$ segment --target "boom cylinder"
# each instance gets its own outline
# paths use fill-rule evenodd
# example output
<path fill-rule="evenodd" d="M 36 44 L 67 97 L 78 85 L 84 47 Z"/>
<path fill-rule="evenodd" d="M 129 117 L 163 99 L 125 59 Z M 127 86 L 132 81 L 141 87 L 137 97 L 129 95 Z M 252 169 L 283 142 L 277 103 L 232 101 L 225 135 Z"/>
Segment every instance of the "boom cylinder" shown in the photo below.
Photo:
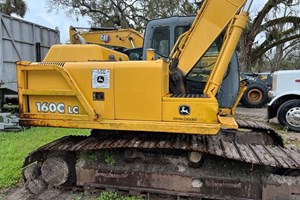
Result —
<path fill-rule="evenodd" d="M 248 18 L 248 14 L 245 12 L 241 12 L 240 14 L 235 16 L 234 20 L 231 26 L 228 30 L 225 41 L 224 42 L 220 51 L 220 53 L 212 72 L 211 73 L 207 83 L 204 90 L 204 94 L 215 96 L 217 93 L 223 80 L 225 74 L 228 68 L 228 66 L 234 52 L 241 35 L 246 26 Z"/>

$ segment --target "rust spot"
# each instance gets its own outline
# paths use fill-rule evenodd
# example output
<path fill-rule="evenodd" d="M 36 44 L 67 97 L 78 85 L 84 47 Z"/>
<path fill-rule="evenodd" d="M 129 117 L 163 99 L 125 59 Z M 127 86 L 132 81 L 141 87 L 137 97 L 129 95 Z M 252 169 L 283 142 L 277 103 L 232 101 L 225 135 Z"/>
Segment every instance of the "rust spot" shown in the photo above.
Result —
<path fill-rule="evenodd" d="M 26 118 L 27 119 L 22 119 L 22 117 L 19 121 L 19 124 L 22 126 L 47 126 L 47 123 L 43 121 L 39 121 L 30 119 L 29 120 L 27 115 Z"/>

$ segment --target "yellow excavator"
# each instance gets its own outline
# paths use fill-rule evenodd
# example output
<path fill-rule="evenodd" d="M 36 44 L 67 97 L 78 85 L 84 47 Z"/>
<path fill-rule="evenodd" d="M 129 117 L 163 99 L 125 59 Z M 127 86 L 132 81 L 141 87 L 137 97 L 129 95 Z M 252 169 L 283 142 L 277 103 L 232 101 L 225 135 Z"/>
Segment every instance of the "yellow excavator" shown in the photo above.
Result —
<path fill-rule="evenodd" d="M 235 49 L 248 18 L 247 11 L 252 3 L 245 0 L 205 0 L 187 32 L 179 36 L 173 48 L 166 58 L 171 39 L 161 26 L 154 30 L 159 33 L 150 44 L 160 50 L 147 49 L 145 61 L 129 61 L 117 62 L 102 53 L 103 47 L 96 45 L 54 45 L 41 63 L 21 61 L 17 63 L 20 118 L 20 124 L 24 126 L 43 126 L 93 129 L 90 136 L 66 136 L 43 146 L 34 151 L 25 159 L 23 172 L 26 185 L 31 192 L 38 193 L 47 186 L 64 189 L 79 188 L 90 191 L 102 189 L 117 190 L 143 196 L 147 199 L 292 199 L 299 198 L 300 184 L 299 176 L 300 162 L 300 149 L 284 147 L 282 139 L 274 130 L 263 124 L 253 121 L 237 121 L 234 117 L 236 106 L 245 88 L 240 85 L 238 63 Z"/>

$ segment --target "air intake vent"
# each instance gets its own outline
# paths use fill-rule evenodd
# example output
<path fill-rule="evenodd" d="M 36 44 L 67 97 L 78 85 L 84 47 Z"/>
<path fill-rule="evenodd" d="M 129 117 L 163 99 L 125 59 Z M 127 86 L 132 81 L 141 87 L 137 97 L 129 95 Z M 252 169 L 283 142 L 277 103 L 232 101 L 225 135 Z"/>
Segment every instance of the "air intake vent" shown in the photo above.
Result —
<path fill-rule="evenodd" d="M 199 94 L 173 94 L 169 97 L 176 98 L 207 98 L 207 95 Z"/>
<path fill-rule="evenodd" d="M 39 65 L 57 65 L 63 67 L 65 63 L 66 62 L 40 62 Z"/>

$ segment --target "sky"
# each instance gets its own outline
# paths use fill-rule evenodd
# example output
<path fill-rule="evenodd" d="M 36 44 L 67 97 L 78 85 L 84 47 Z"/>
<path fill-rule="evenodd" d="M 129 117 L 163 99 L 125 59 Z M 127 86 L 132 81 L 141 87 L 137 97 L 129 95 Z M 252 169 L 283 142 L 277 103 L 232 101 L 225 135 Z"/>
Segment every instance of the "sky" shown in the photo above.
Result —
<path fill-rule="evenodd" d="M 55 29 L 56 27 L 60 30 L 61 42 L 62 43 L 66 43 L 69 39 L 69 26 L 82 27 L 89 27 L 89 20 L 86 16 L 85 18 L 79 17 L 79 20 L 77 21 L 73 18 L 67 17 L 64 11 L 64 10 L 57 12 L 56 11 L 50 12 L 47 11 L 47 0 L 25 0 L 25 1 L 27 5 L 28 9 L 24 18 L 27 21 L 31 22 L 51 28 Z M 259 6 L 261 6 L 263 2 L 266 2 L 266 0 L 254 0 L 254 2 L 252 8 L 254 10 L 258 10 Z"/>
<path fill-rule="evenodd" d="M 23 19 L 30 22 L 50 28 L 54 29 L 57 27 L 60 31 L 60 35 L 61 43 L 66 43 L 69 39 L 69 26 L 80 27 L 89 27 L 88 18 L 85 18 L 79 17 L 79 21 L 75 21 L 75 16 L 73 19 L 69 17 L 68 18 L 63 10 L 62 10 L 58 12 L 56 11 L 50 12 L 46 11 L 48 10 L 47 5 L 48 0 L 25 0 L 25 1 L 27 5 L 28 9 Z"/>

